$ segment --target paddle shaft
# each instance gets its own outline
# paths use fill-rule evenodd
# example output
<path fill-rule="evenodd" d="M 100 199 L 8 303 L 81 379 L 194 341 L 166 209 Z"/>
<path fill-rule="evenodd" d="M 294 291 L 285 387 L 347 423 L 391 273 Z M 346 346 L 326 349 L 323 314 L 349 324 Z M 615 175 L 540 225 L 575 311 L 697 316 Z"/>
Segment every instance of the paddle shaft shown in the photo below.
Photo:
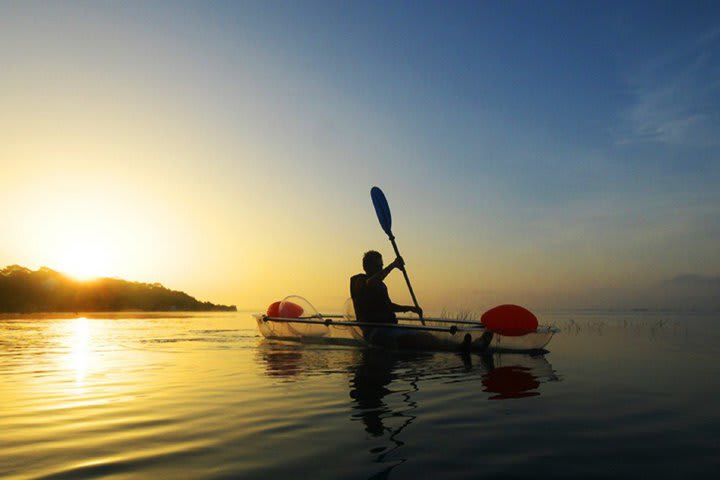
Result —
<path fill-rule="evenodd" d="M 383 230 L 388 236 L 388 237 L 391 242 L 397 257 L 401 256 L 395 240 L 395 238 L 391 230 L 392 218 L 387 200 L 384 194 L 380 188 L 376 186 L 371 188 L 371 197 L 378 219 Z M 405 279 L 415 307 L 420 310 L 419 305 L 411 285 L 408 275 L 403 265 L 402 271 Z M 420 320 L 424 326 L 425 323 L 421 314 L 419 314 Z"/>
<path fill-rule="evenodd" d="M 403 265 L 402 271 L 409 290 L 411 296 L 413 301 L 416 308 L 420 309 L 418 302 L 415 295 L 408 275 L 406 270 Z M 400 257 L 401 256 L 395 240 L 394 236 L 390 236 L 389 238 L 391 242 L 396 255 L 396 256 Z M 423 319 L 422 314 L 419 314 L 419 317 L 423 325 L 426 325 Z"/>

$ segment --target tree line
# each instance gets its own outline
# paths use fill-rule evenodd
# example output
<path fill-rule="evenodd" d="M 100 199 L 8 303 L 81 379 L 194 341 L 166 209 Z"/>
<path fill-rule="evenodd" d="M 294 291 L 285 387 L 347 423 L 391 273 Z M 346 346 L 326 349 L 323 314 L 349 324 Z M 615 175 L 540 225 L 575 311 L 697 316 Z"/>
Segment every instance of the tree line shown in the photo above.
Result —
<path fill-rule="evenodd" d="M 208 302 L 201 302 L 184 292 L 171 290 L 158 283 L 148 283 L 134 282 L 113 278 L 103 278 L 87 281 L 79 281 L 46 267 L 34 271 L 19 265 L 11 265 L 0 270 L 0 312 L 8 313 L 59 312 L 132 311 L 237 311 L 235 306 L 218 305 Z"/>

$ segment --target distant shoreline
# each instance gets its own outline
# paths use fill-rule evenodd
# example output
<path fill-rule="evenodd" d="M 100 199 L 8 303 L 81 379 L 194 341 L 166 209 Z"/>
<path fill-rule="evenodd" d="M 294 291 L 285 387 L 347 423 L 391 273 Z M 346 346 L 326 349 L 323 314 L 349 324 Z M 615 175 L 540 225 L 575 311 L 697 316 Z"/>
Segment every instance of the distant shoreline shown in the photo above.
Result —
<path fill-rule="evenodd" d="M 158 283 L 133 282 L 115 278 L 100 278 L 88 281 L 80 281 L 46 267 L 33 271 L 19 265 L 11 265 L 0 270 L 0 313 L 17 314 L 33 314 L 56 313 L 75 314 L 81 312 L 105 313 L 114 312 L 237 312 L 236 305 L 221 305 L 200 301 L 184 292 L 169 289 Z"/>
<path fill-rule="evenodd" d="M 187 311 L 183 312 L 176 311 L 166 312 L 160 312 L 127 311 L 123 312 L 34 312 L 16 313 L 0 312 L 0 322 L 18 320 L 24 321 L 37 320 L 70 320 L 79 319 L 102 320 L 137 320 L 148 319 L 197 318 L 204 314 L 226 315 L 236 313 L 232 311 L 214 312 Z"/>
<path fill-rule="evenodd" d="M 237 313 L 238 309 L 234 306 L 229 306 L 225 309 L 195 310 L 140 310 L 136 309 L 122 310 L 101 310 L 85 311 L 81 310 L 55 311 L 4 311 L 0 310 L 0 316 L 15 315 L 70 315 L 75 316 L 90 315 L 113 314 L 129 315 L 136 314 L 161 314 L 166 315 L 196 313 Z"/>

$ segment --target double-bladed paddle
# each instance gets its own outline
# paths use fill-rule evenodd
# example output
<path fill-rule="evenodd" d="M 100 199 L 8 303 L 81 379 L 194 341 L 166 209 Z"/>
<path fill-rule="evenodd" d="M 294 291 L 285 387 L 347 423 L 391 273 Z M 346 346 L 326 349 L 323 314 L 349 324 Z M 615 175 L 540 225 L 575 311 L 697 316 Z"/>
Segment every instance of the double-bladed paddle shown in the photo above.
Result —
<path fill-rule="evenodd" d="M 396 256 L 400 257 L 401 256 L 391 229 L 392 223 L 392 219 L 391 214 L 387 200 L 384 194 L 380 188 L 374 185 L 371 190 L 371 198 L 380 224 L 383 230 L 387 235 L 393 246 Z M 410 280 L 405 267 L 403 267 L 402 271 L 408 287 L 412 299 L 416 308 L 420 309 L 419 305 L 410 282 Z M 423 325 L 425 324 L 421 314 L 420 319 Z"/>

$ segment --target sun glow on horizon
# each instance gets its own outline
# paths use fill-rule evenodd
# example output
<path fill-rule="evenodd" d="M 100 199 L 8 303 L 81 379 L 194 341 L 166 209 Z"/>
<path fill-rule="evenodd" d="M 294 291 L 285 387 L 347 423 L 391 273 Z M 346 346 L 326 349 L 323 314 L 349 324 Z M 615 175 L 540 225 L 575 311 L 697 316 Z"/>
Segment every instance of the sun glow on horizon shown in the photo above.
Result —
<path fill-rule="evenodd" d="M 109 251 L 100 242 L 85 235 L 81 235 L 69 240 L 63 245 L 59 260 L 56 266 L 58 270 L 78 280 L 84 281 L 104 276 L 108 276 L 112 274 L 112 259 Z"/>

